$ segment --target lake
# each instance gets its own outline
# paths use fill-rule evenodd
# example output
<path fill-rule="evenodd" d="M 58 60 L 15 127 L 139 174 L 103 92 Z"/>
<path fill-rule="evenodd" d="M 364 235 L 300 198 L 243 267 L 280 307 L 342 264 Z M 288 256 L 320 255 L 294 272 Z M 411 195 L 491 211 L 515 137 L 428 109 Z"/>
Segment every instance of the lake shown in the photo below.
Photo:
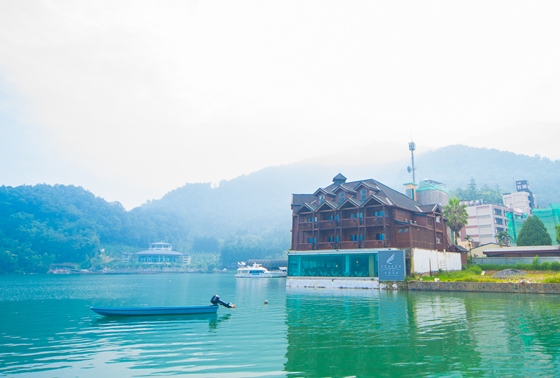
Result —
<path fill-rule="evenodd" d="M 237 279 L 231 274 L 148 274 L 144 275 L 0 275 L 0 377 L 132 377 L 188 375 L 194 377 L 533 377 L 560 377 L 560 296 L 539 295 L 352 290 L 286 289 L 284 279 Z M 218 315 L 122 318 L 106 318 L 92 312 L 89 306 L 168 306 L 209 304 L 213 294 L 219 294 L 223 301 L 236 303 L 236 309 L 219 308 Z"/>

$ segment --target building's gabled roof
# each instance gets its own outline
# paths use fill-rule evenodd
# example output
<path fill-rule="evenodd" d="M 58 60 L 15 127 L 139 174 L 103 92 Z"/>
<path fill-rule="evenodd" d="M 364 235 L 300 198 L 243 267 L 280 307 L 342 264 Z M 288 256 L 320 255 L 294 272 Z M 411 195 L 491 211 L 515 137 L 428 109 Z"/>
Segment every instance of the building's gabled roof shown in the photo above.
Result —
<path fill-rule="evenodd" d="M 366 185 L 372 188 L 377 188 L 378 192 L 377 191 L 376 196 L 382 203 L 403 208 L 416 212 L 424 212 L 418 207 L 418 203 L 407 196 L 373 179 L 356 181 L 343 183 L 344 188 L 352 190 L 355 192 L 358 187 L 362 185 Z M 333 183 L 323 189 L 327 192 L 332 193 L 341 186 Z"/>
<path fill-rule="evenodd" d="M 316 208 L 316 211 L 325 210 L 323 209 L 327 208 L 327 210 L 332 210 L 336 209 L 337 206 L 331 202 L 330 201 L 326 201 L 321 204 L 321 205 Z"/>
<path fill-rule="evenodd" d="M 351 198 L 347 198 L 338 208 L 343 209 L 341 208 L 352 207 L 356 207 L 356 208 L 360 206 L 360 203 L 355 200 Z"/>
<path fill-rule="evenodd" d="M 340 190 L 355 194 L 360 186 L 365 186 L 375 191 L 375 194 L 369 197 L 366 202 L 373 198 L 381 204 L 398 207 L 417 213 L 428 213 L 440 208 L 435 207 L 436 205 L 422 205 L 405 195 L 385 185 L 378 181 L 371 179 L 349 182 L 345 182 L 346 178 L 339 173 L 333 180 L 334 182 L 328 186 L 318 189 L 314 194 L 323 193 L 329 196 L 334 196 Z M 295 202 L 297 196 L 301 196 L 293 194 Z M 296 211 L 293 206 L 298 204 L 292 203 L 292 208 Z M 306 202 L 310 203 L 313 201 L 308 199 Z M 357 204 L 356 200 L 353 201 Z"/>
<path fill-rule="evenodd" d="M 456 252 L 466 253 L 470 251 L 469 250 L 459 245 L 453 245 L 453 248 L 454 246 Z"/>
<path fill-rule="evenodd" d="M 292 202 L 291 206 L 294 213 L 297 213 L 302 205 L 306 203 L 310 203 L 314 201 L 315 200 L 315 196 L 311 194 L 292 194 Z"/>
<path fill-rule="evenodd" d="M 314 212 L 315 210 L 315 208 L 311 205 L 307 203 L 302 204 L 304 205 L 299 206 L 298 210 L 293 212 L 297 213 L 300 213 L 305 212 L 306 209 L 309 212 Z"/>
<path fill-rule="evenodd" d="M 318 194 L 322 193 L 328 196 L 332 197 L 336 196 L 333 193 L 325 191 L 323 188 L 318 188 L 313 195 L 315 196 L 320 195 Z"/>
<path fill-rule="evenodd" d="M 360 187 L 364 186 L 373 191 L 378 191 L 381 189 L 375 185 L 371 185 L 370 183 L 362 181 L 360 181 L 356 187 L 355 186 L 356 192 Z"/>
<path fill-rule="evenodd" d="M 345 176 L 344 176 L 340 173 L 338 173 L 333 179 L 333 181 L 337 181 L 339 180 L 343 182 L 345 182 L 346 178 Z"/>
<path fill-rule="evenodd" d="M 425 212 L 443 212 L 443 207 L 439 204 L 430 204 L 428 205 L 419 205 L 420 209 Z"/>
<path fill-rule="evenodd" d="M 354 194 L 358 193 L 354 190 L 354 188 L 350 187 L 349 186 L 345 184 L 341 184 L 332 190 L 333 193 L 337 193 L 338 191 L 343 190 L 346 192 Z"/>
<path fill-rule="evenodd" d="M 366 203 L 371 202 L 375 201 L 375 202 L 380 204 L 381 205 L 388 204 L 381 199 L 374 195 L 366 199 L 363 203 L 363 205 L 368 204 Z"/>

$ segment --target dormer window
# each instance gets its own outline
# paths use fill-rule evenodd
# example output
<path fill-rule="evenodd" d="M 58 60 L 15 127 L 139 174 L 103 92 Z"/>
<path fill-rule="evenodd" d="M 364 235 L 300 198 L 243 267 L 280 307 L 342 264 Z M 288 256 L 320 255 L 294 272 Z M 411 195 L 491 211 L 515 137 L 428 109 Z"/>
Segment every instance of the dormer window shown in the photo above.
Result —
<path fill-rule="evenodd" d="M 325 196 L 321 194 L 320 196 L 319 194 L 319 203 L 321 204 L 325 202 Z"/>
<path fill-rule="evenodd" d="M 340 192 L 338 195 L 339 204 L 340 203 L 342 203 L 343 202 L 345 198 L 345 194 L 344 192 Z"/>
<path fill-rule="evenodd" d="M 367 197 L 367 189 L 361 189 L 360 192 L 360 199 L 361 201 L 365 201 Z"/>

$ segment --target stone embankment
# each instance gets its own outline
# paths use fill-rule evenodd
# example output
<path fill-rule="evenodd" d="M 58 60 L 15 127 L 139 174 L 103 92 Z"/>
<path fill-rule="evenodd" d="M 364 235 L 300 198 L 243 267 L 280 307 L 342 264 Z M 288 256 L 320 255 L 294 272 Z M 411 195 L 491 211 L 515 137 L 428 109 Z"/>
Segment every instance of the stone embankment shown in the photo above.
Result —
<path fill-rule="evenodd" d="M 487 292 L 510 293 L 543 294 L 560 294 L 560 284 L 556 283 L 539 283 L 517 282 L 445 282 L 423 281 L 408 281 L 408 290 L 415 291 L 445 291 L 468 292 Z"/>

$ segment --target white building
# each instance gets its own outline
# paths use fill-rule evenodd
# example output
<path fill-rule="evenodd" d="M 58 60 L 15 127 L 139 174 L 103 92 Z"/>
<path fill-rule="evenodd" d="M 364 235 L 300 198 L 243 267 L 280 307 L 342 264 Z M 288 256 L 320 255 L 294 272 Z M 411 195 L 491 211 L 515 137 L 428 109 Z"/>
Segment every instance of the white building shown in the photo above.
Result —
<path fill-rule="evenodd" d="M 509 211 L 506 207 L 492 204 L 482 204 L 478 201 L 464 201 L 463 203 L 467 205 L 466 210 L 468 214 L 468 220 L 467 224 L 461 231 L 461 239 L 464 240 L 468 234 L 472 238 L 473 246 L 487 244 L 496 242 L 496 236 L 502 231 L 508 232 L 508 220 L 506 212 Z"/>
<path fill-rule="evenodd" d="M 503 194 L 503 202 L 505 207 L 510 211 L 519 214 L 523 214 L 532 215 L 532 210 L 530 204 L 530 193 L 523 191 L 518 192 L 508 193 Z"/>

